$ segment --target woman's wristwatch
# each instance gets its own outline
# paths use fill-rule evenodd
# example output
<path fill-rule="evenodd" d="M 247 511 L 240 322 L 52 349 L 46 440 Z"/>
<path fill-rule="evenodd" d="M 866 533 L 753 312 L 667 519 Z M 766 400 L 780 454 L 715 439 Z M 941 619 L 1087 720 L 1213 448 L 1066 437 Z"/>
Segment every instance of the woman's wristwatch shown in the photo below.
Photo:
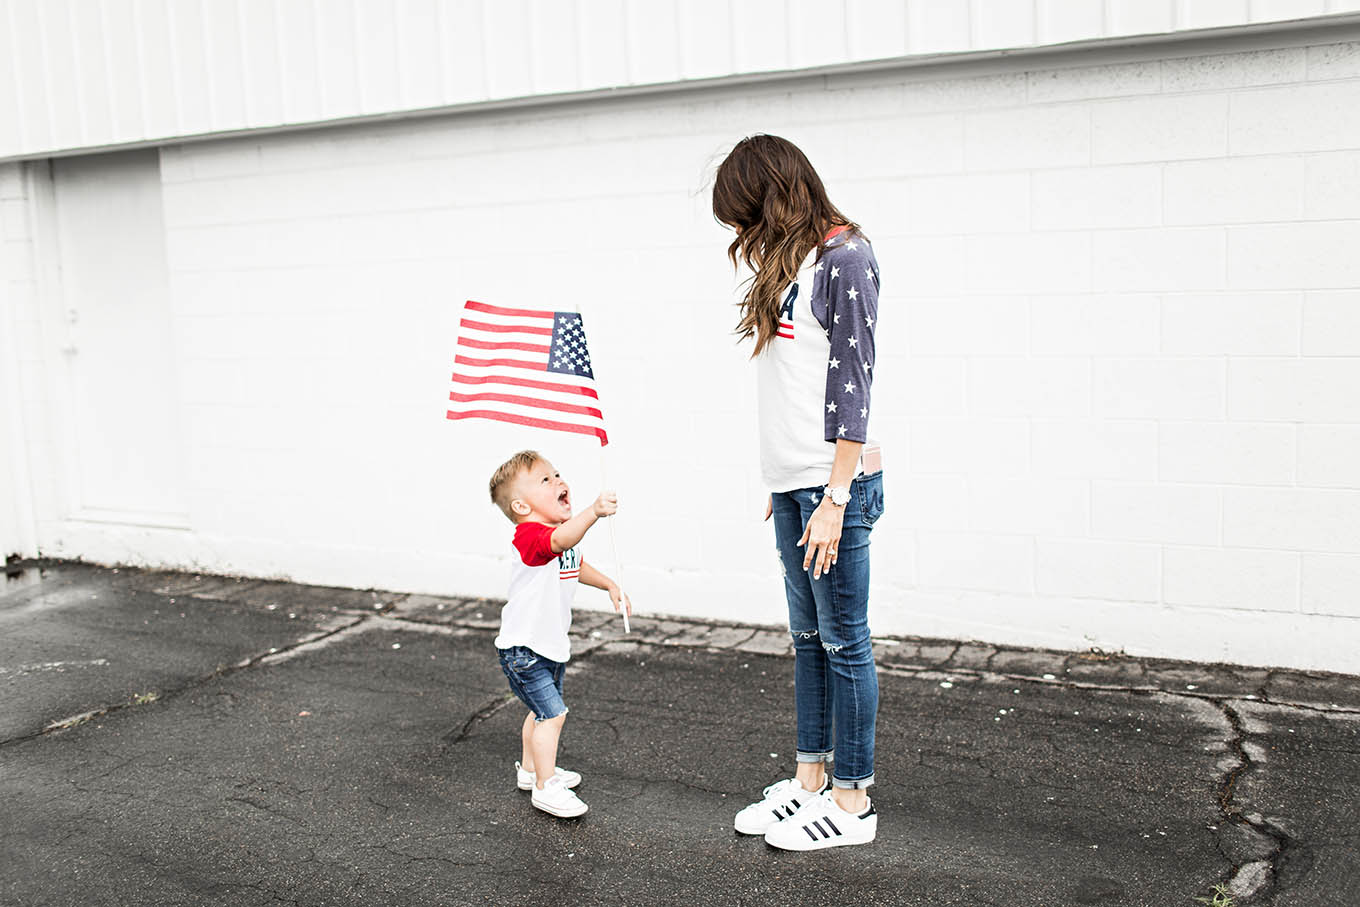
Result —
<path fill-rule="evenodd" d="M 848 502 L 850 498 L 850 489 L 846 486 L 833 486 L 829 485 L 824 487 L 824 495 L 830 498 L 833 505 L 840 507 L 844 507 Z"/>

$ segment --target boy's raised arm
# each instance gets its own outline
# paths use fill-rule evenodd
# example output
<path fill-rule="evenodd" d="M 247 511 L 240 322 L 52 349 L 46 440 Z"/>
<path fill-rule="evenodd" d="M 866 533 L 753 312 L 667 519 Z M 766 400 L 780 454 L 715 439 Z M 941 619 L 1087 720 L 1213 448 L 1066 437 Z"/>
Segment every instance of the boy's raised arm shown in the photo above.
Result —
<path fill-rule="evenodd" d="M 554 530 L 551 537 L 551 546 L 554 553 L 559 554 L 573 547 L 579 543 L 587 531 L 599 518 L 611 515 L 617 511 L 617 497 L 613 491 L 605 491 L 600 494 L 590 507 L 575 515 Z"/>

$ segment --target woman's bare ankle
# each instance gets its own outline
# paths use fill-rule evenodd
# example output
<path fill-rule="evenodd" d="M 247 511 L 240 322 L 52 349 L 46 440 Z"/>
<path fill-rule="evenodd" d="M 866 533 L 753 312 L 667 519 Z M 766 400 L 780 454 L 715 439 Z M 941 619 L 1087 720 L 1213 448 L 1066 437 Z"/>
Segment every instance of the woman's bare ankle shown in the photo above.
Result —
<path fill-rule="evenodd" d="M 821 763 L 802 763 L 795 776 L 803 788 L 810 793 L 817 793 L 824 787 L 826 778 L 825 770 Z M 813 766 L 808 769 L 802 766 Z"/>
<path fill-rule="evenodd" d="M 849 789 L 832 787 L 832 796 L 836 805 L 846 812 L 857 814 L 862 813 L 867 807 L 867 792 L 863 789 Z"/>

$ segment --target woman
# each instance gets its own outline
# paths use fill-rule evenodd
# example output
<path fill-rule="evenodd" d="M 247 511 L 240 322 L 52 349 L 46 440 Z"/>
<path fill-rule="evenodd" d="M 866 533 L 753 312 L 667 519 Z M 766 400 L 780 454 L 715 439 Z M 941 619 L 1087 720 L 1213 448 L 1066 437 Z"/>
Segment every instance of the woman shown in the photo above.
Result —
<path fill-rule="evenodd" d="M 883 508 L 882 477 L 877 465 L 861 463 L 868 431 L 879 270 L 867 238 L 829 201 L 823 184 L 804 154 L 785 138 L 757 134 L 738 143 L 718 169 L 713 192 L 714 217 L 737 232 L 727 252 L 735 268 L 738 258 L 755 272 L 740 306 L 739 336 L 753 340 L 757 370 L 762 474 L 771 492 L 765 519 L 773 517 L 795 648 L 795 699 L 797 722 L 797 775 L 766 787 L 762 799 L 737 813 L 736 831 L 764 835 L 768 844 L 795 851 L 872 842 L 878 818 L 865 790 L 874 782 L 874 746 L 878 688 L 867 618 L 870 530 Z"/>

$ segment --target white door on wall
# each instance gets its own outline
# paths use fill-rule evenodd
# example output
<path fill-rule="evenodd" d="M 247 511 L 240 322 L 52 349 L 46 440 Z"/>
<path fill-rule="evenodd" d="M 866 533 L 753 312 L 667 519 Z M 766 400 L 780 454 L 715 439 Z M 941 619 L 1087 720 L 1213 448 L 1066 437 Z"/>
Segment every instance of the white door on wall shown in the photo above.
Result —
<path fill-rule="evenodd" d="M 183 527 L 188 526 L 170 298 L 169 294 L 158 151 L 151 149 L 54 160 L 52 169 L 56 236 L 60 258 L 61 318 L 66 324 L 69 395 L 65 435 L 74 448 L 67 467 L 76 518 L 136 524 Z"/>

